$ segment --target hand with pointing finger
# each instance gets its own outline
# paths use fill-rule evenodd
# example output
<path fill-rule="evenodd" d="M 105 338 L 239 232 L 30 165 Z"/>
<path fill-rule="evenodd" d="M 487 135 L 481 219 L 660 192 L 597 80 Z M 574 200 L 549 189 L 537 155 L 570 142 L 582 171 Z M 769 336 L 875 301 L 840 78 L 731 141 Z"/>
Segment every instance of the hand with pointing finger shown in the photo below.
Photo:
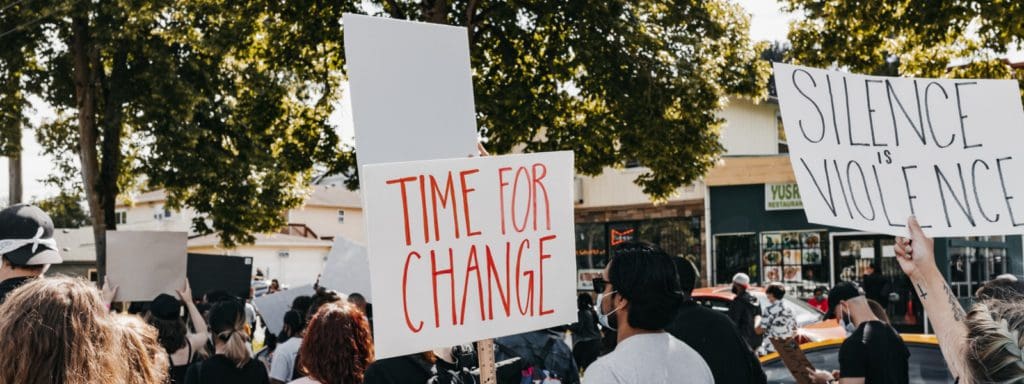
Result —
<path fill-rule="evenodd" d="M 926 236 L 920 226 L 915 217 L 911 216 L 908 220 L 908 228 L 910 232 L 910 238 L 897 237 L 896 241 L 895 252 L 899 263 L 902 269 L 908 276 L 912 276 L 921 271 L 930 271 L 937 270 L 934 253 L 934 240 Z"/>

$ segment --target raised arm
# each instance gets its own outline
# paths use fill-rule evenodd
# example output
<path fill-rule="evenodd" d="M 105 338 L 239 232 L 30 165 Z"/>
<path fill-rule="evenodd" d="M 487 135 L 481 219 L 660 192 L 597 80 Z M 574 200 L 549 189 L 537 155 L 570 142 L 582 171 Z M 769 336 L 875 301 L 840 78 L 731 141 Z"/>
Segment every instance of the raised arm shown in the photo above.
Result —
<path fill-rule="evenodd" d="M 194 334 L 202 336 L 204 342 L 208 335 L 208 330 L 206 322 L 202 315 L 194 304 L 193 297 L 187 277 L 184 283 L 184 289 L 177 292 L 180 298 L 185 305 L 192 323 L 195 330 Z"/>
<path fill-rule="evenodd" d="M 964 321 L 967 315 L 936 265 L 934 253 L 934 240 L 925 235 L 915 218 L 911 217 L 908 221 L 908 227 L 911 235 L 910 239 L 899 237 L 895 248 L 900 266 L 911 280 L 938 338 L 940 348 L 950 371 L 953 376 L 963 378 L 966 371 L 963 358 L 967 340 L 967 329 Z"/>

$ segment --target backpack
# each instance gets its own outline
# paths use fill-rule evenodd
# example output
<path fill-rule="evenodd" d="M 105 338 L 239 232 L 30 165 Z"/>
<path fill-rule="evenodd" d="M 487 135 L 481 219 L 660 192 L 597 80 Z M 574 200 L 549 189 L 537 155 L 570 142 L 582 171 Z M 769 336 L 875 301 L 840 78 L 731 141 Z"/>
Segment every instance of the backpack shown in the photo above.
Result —
<path fill-rule="evenodd" d="M 513 350 L 495 341 L 495 345 L 505 354 L 511 356 L 517 356 L 521 358 L 515 365 L 518 369 L 519 374 L 518 377 L 512 376 L 516 370 L 510 369 L 510 372 L 499 376 L 498 384 L 532 384 L 536 383 L 547 384 L 561 384 L 562 380 L 557 373 L 550 370 L 546 366 L 546 361 L 554 347 L 555 343 L 560 341 L 549 337 L 539 356 L 535 351 L 531 350 L 532 359 L 528 360 Z M 531 362 L 536 362 L 536 364 L 531 364 Z"/>

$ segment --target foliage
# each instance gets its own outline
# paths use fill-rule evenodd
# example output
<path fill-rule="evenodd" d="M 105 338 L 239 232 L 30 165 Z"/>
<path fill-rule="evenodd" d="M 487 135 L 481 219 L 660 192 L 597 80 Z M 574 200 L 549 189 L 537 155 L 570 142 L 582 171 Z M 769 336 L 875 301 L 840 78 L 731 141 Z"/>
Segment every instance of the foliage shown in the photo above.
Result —
<path fill-rule="evenodd" d="M 47 212 L 53 221 L 55 228 L 77 228 L 89 225 L 90 223 L 89 215 L 86 213 L 81 204 L 82 200 L 80 196 L 72 193 L 62 192 L 56 196 L 34 202 L 38 207 Z"/>
<path fill-rule="evenodd" d="M 144 176 L 145 188 L 166 188 L 170 208 L 190 207 L 199 214 L 193 225 L 199 233 L 218 232 L 226 246 L 253 240 L 251 233 L 275 230 L 285 224 L 287 210 L 301 204 L 314 169 L 354 176 L 354 152 L 342 146 L 327 119 L 337 102 L 344 69 L 342 13 L 355 12 L 466 26 L 469 30 L 479 124 L 492 152 L 569 150 L 575 150 L 578 170 L 592 175 L 633 158 L 650 169 L 635 180 L 654 198 L 664 198 L 705 173 L 720 153 L 718 113 L 726 96 L 764 97 L 768 70 L 748 36 L 749 18 L 740 7 L 725 0 L 593 1 L 574 0 L 538 1 L 425 0 L 420 2 L 382 1 L 334 1 L 82 0 L 26 0 L 10 2 L 0 13 L 0 71 L 19 81 L 0 90 L 4 105 L 21 103 L 20 94 L 37 94 L 63 117 L 38 128 L 37 137 L 58 158 L 57 174 L 70 174 L 75 158 L 99 240 L 103 229 L 112 226 L 116 196 Z M 58 177 L 52 182 L 63 185 L 74 182 Z"/>
<path fill-rule="evenodd" d="M 1002 59 L 1009 48 L 1020 48 L 1024 34 L 1024 3 L 1017 0 L 963 0 L 941 1 L 911 0 L 885 1 L 844 1 L 788 0 L 788 10 L 802 14 L 804 19 L 794 23 L 789 34 L 795 59 L 802 64 L 821 67 L 837 65 L 859 73 L 886 75 L 905 75 L 921 77 L 1008 78 L 1024 81 L 1024 73 L 1012 70 Z"/>

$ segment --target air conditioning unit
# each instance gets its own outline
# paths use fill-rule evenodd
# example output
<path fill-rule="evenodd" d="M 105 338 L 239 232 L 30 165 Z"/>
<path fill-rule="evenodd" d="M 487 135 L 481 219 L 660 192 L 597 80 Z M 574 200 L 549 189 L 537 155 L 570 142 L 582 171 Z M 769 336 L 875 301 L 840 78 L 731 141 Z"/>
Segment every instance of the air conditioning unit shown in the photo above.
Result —
<path fill-rule="evenodd" d="M 574 200 L 575 204 L 582 204 L 584 201 L 583 186 L 583 182 L 582 178 L 578 177 L 574 177 Z"/>

